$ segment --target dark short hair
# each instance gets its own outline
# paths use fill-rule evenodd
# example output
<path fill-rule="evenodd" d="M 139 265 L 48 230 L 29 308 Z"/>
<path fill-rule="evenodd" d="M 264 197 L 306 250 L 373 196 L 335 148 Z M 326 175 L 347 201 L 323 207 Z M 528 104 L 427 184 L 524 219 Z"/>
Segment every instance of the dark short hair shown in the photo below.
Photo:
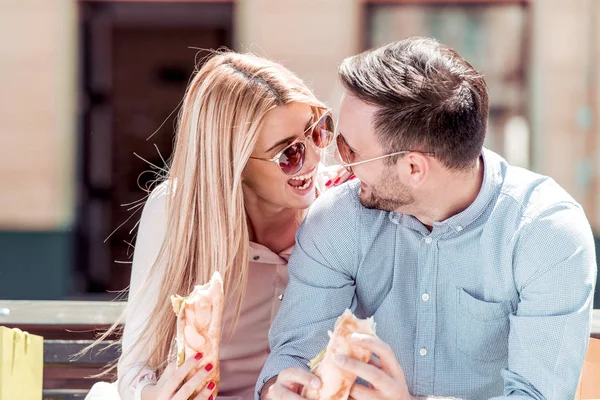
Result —
<path fill-rule="evenodd" d="M 431 38 L 412 37 L 345 59 L 338 70 L 342 84 L 351 94 L 365 102 L 378 108 L 374 117 L 374 128 L 380 143 L 390 151 L 416 150 L 434 152 L 442 164 L 451 169 L 464 169 L 472 166 L 481 153 L 486 132 L 489 107 L 487 86 L 482 76 L 454 50 Z"/>

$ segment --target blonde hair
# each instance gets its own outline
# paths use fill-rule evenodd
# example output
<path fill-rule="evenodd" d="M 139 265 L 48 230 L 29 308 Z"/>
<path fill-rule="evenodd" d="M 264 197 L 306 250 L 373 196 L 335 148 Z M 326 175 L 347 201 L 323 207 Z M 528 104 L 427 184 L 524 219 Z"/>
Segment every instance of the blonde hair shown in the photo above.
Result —
<path fill-rule="evenodd" d="M 309 105 L 319 112 L 325 108 L 299 78 L 279 64 L 251 54 L 224 52 L 212 56 L 199 70 L 187 88 L 179 114 L 175 148 L 168 174 L 169 192 L 167 203 L 167 224 L 165 238 L 155 263 L 151 269 L 148 280 L 161 276 L 161 283 L 156 306 L 140 336 L 140 340 L 129 351 L 134 352 L 143 347 L 149 349 L 149 358 L 145 363 L 160 376 L 166 366 L 175 332 L 175 317 L 170 302 L 170 295 L 190 293 L 194 285 L 207 282 L 216 270 L 224 276 L 225 308 L 235 307 L 234 327 L 239 316 L 248 278 L 249 248 L 249 232 L 242 187 L 242 173 L 253 150 L 266 114 L 274 108 L 294 102 L 301 102 Z M 140 296 L 130 292 L 130 308 Z M 106 337 L 116 329 L 116 324 L 98 340 Z"/>

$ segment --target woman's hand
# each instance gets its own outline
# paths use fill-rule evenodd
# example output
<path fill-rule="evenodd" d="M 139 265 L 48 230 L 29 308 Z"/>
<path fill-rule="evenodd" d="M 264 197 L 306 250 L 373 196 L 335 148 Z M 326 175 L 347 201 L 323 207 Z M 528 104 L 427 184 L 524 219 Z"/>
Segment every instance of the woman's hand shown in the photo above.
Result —
<path fill-rule="evenodd" d="M 202 355 L 198 353 L 195 357 L 190 357 L 177 369 L 174 363 L 170 363 L 156 384 L 147 386 L 142 391 L 141 396 L 142 400 L 188 400 L 201 383 L 208 377 L 209 371 L 213 369 L 213 365 L 202 359 Z M 216 386 L 214 382 L 209 382 L 193 400 L 213 400 L 213 392 Z M 201 367 L 191 379 L 183 383 L 188 374 L 194 369 Z"/>
<path fill-rule="evenodd" d="M 325 190 L 341 184 L 349 180 L 355 179 L 357 177 L 349 172 L 343 167 L 341 166 L 336 169 L 329 171 L 332 168 L 328 168 L 328 172 L 324 172 L 328 179 L 325 184 Z"/>

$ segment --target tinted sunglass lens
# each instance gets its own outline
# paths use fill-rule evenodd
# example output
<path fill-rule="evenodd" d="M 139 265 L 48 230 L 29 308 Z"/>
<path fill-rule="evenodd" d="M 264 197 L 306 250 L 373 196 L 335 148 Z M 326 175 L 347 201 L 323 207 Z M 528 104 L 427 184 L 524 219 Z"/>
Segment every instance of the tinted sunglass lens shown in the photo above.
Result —
<path fill-rule="evenodd" d="M 285 174 L 290 175 L 296 173 L 302 169 L 305 155 L 305 148 L 304 144 L 300 142 L 301 143 L 296 143 L 290 146 L 284 150 L 279 159 L 279 165 L 281 169 Z"/>
<path fill-rule="evenodd" d="M 312 141 L 317 147 L 321 148 L 325 148 L 330 144 L 333 134 L 333 130 L 332 128 L 333 124 L 331 116 L 327 114 L 322 117 L 314 127 L 311 136 Z"/>
<path fill-rule="evenodd" d="M 342 136 L 338 135 L 336 138 L 336 142 L 337 148 L 341 158 L 344 163 L 350 163 L 350 150 L 346 144 Z"/>

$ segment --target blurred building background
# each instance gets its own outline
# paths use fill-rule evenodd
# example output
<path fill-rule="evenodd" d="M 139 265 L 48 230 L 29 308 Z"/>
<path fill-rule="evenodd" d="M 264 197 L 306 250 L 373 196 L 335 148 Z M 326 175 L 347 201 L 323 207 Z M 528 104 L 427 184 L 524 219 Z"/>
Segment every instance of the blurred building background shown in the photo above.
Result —
<path fill-rule="evenodd" d="M 174 117 L 194 67 L 210 49 L 225 47 L 257 53 L 279 61 L 302 77 L 328 105 L 336 111 L 341 93 L 335 70 L 343 58 L 366 49 L 412 35 L 433 36 L 454 48 L 486 76 L 491 96 L 490 123 L 486 146 L 506 157 L 510 162 L 553 177 L 583 205 L 595 231 L 600 237 L 600 100 L 600 0 L 307 0 L 167 1 L 3 0 L 0 4 L 0 182 L 0 299 L 112 298 L 128 284 L 131 256 L 144 193 L 140 188 L 151 184 L 172 151 Z"/>

